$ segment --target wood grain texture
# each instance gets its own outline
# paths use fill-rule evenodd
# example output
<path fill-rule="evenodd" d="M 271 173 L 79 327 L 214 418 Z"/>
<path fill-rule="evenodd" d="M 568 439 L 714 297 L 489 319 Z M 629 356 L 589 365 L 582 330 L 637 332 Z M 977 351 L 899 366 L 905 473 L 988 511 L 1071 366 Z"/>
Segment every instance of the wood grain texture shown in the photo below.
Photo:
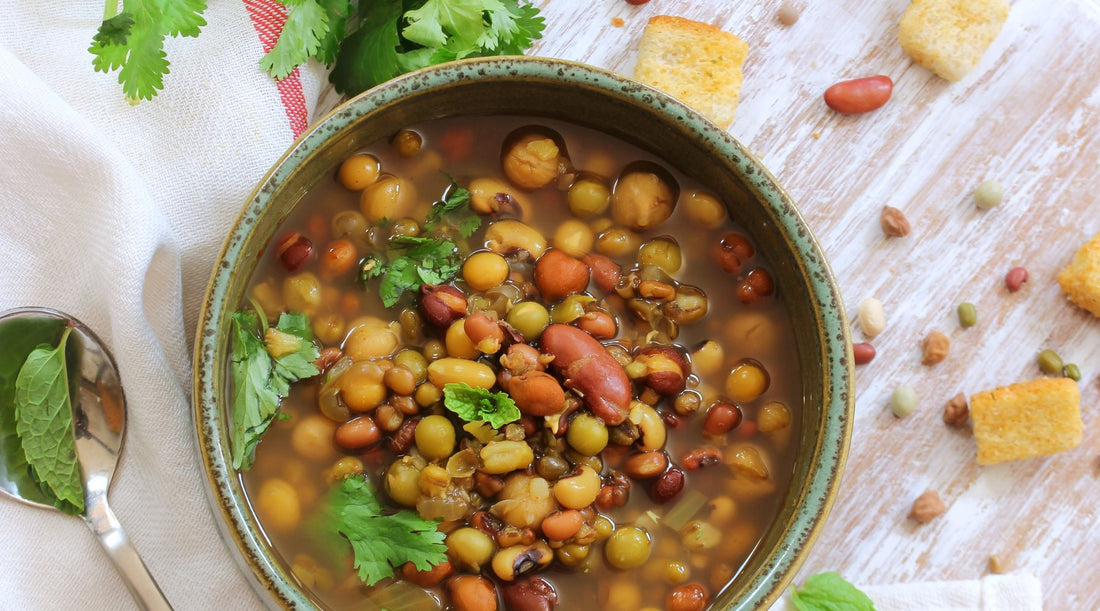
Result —
<path fill-rule="evenodd" d="M 1011 568 L 1040 577 L 1047 609 L 1100 609 L 1100 582 L 1094 571 L 1100 556 L 1100 418 L 1100 321 L 1067 303 L 1053 279 L 1080 244 L 1100 230 L 1096 185 L 1100 171 L 1100 4 L 1092 0 L 1016 0 L 1005 28 L 974 71 L 958 83 L 948 83 L 913 63 L 897 44 L 897 22 L 908 3 L 904 0 L 800 0 L 801 18 L 790 28 L 775 19 L 780 0 L 750 2 L 655 0 L 637 7 L 620 0 L 544 0 L 537 2 L 547 21 L 546 32 L 529 54 L 576 60 L 631 75 L 639 34 L 650 16 L 667 13 L 712 23 L 745 39 L 750 47 L 737 116 L 729 131 L 758 155 L 792 195 L 828 256 L 851 315 L 862 298 L 874 295 L 886 304 L 888 329 L 874 341 L 879 356 L 858 370 L 855 430 L 843 486 L 828 523 L 798 578 L 834 569 L 856 583 L 870 584 L 979 578 L 988 572 L 988 557 L 995 553 Z M 942 424 L 942 405 L 958 392 L 971 393 L 1040 376 L 1034 357 L 1045 347 L 1080 365 L 1085 435 L 1080 448 L 1056 456 L 978 468 L 971 434 Z M 863 116 L 842 116 L 827 110 L 820 96 L 836 80 L 885 74 L 895 81 L 894 97 L 884 108 Z M 927 489 L 937 490 L 948 506 L 947 513 L 922 527 L 906 519 L 913 500 Z M 920 341 L 932 328 L 945 332 L 953 343 L 946 361 L 931 367 L 920 365 Z M 914 228 L 907 238 L 885 238 L 877 220 L 884 204 L 904 210 Z M 972 190 L 987 177 L 1001 181 L 1006 195 L 1000 207 L 983 213 L 973 205 Z M 917 389 L 919 409 L 903 421 L 892 416 L 886 404 L 899 384 Z M 1027 267 L 1031 277 L 1019 293 L 1008 293 L 1002 280 L 1006 271 L 1017 264 Z M 977 305 L 979 323 L 965 331 L 958 325 L 954 307 L 965 300 Z"/>
<path fill-rule="evenodd" d="M 750 44 L 738 114 L 729 131 L 756 152 L 792 195 L 828 255 L 852 316 L 860 299 L 874 295 L 886 304 L 888 329 L 875 340 L 877 360 L 857 370 L 857 413 L 850 457 L 838 502 L 799 577 L 834 569 L 856 582 L 869 584 L 979 578 L 988 572 L 988 556 L 996 553 L 1010 568 L 1037 574 L 1043 585 L 1046 609 L 1100 609 L 1100 582 L 1093 573 L 1099 556 L 1100 453 L 1100 321 L 1066 303 L 1053 278 L 1079 245 L 1100 229 L 1095 186 L 1100 168 L 1100 74 L 1093 62 L 1100 54 L 1100 8 L 1095 2 L 1017 0 L 1004 29 L 975 70 L 959 83 L 948 83 L 913 63 L 897 44 L 897 24 L 907 1 L 802 2 L 799 22 L 786 29 L 774 18 L 780 2 L 698 2 L 656 0 L 636 8 L 622 1 L 552 0 L 538 3 L 547 19 L 547 31 L 530 53 L 582 61 L 630 75 L 639 34 L 652 14 L 677 15 L 717 24 Z M 957 392 L 970 393 L 1040 376 L 1034 357 L 1048 346 L 1079 365 L 1085 434 L 1081 447 L 1061 455 L 978 468 L 972 435 L 943 425 L 942 405 Z M 884 73 L 896 81 L 892 101 L 872 114 L 847 117 L 830 112 L 820 96 L 835 81 Z M 923 527 L 906 519 L 913 500 L 926 489 L 936 489 L 948 505 L 948 513 Z M 920 365 L 920 340 L 934 328 L 953 340 L 948 359 L 932 367 Z M 885 238 L 877 220 L 884 204 L 903 209 L 914 229 L 906 238 Z M 905 421 L 894 418 L 886 404 L 898 385 L 914 386 L 919 396 L 919 410 Z M 983 213 L 972 202 L 972 190 L 987 177 L 1001 181 L 1006 195 L 1000 207 Z M 1019 293 L 1006 291 L 1003 274 L 1017 264 L 1029 268 L 1031 278 Z M 977 305 L 979 325 L 965 330 L 958 325 L 954 307 L 965 300 Z"/>

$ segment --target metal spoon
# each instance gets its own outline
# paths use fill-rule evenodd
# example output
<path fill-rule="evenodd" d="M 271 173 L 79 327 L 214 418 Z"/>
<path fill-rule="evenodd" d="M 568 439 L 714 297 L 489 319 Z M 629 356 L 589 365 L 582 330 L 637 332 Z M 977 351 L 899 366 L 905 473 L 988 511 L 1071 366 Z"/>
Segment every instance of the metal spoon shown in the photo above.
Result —
<path fill-rule="evenodd" d="M 107 492 L 121 452 L 126 424 L 125 400 L 114 360 L 95 334 L 75 318 L 51 309 L 27 307 L 0 312 L 0 325 L 4 338 L 0 343 L 0 386 L 14 382 L 14 375 L 24 356 L 41 343 L 55 341 L 66 324 L 73 329 L 66 354 L 73 355 L 73 339 L 78 340 L 79 364 L 78 393 L 72 397 L 76 452 L 81 468 L 85 493 L 85 510 L 83 516 L 141 609 L 170 610 L 170 605 L 129 540 L 107 502 Z M 14 441 L 8 430 L 0 430 L 0 492 L 29 505 L 52 509 L 26 469 L 10 469 Z M 7 429 L 6 423 L 13 422 L 13 404 L 0 404 L 0 429 Z"/>

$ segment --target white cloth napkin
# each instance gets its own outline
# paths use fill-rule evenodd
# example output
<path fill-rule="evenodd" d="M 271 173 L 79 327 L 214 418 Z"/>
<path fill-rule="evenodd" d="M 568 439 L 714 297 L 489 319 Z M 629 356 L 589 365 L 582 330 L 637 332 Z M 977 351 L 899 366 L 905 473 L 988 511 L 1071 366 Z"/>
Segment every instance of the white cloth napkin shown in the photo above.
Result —
<path fill-rule="evenodd" d="M 190 403 L 190 353 L 198 311 L 214 260 L 231 225 L 257 181 L 308 123 L 310 109 L 324 81 L 320 66 L 311 66 L 278 86 L 256 66 L 286 13 L 272 0 L 212 2 L 204 14 L 209 24 L 197 39 L 170 39 L 166 47 L 171 67 L 164 91 L 153 101 L 132 106 L 125 101 L 116 76 L 93 72 L 88 46 L 102 16 L 102 2 L 2 2 L 0 28 L 0 310 L 22 305 L 48 306 L 74 314 L 95 330 L 110 346 L 119 365 L 130 411 L 124 451 L 109 497 L 114 510 L 165 593 L 177 609 L 247 609 L 259 605 L 220 538 L 207 503 L 195 445 Z M 134 609 L 126 589 L 82 520 L 0 498 L 0 609 Z"/>
<path fill-rule="evenodd" d="M 977 580 L 907 583 L 886 585 L 864 586 L 860 588 L 873 602 L 877 611 L 1042 611 L 1042 600 L 1040 583 L 1035 576 L 1025 573 L 1015 573 L 1000 575 L 990 575 Z M 772 607 L 772 611 L 796 611 L 787 594 Z"/>

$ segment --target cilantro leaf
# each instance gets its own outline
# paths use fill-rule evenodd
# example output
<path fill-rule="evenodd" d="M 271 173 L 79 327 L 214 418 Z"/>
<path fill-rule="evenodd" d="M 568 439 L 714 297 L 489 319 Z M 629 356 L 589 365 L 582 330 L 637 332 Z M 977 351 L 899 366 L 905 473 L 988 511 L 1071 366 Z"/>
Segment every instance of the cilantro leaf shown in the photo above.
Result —
<path fill-rule="evenodd" d="M 378 293 L 386 307 L 391 307 L 399 301 L 406 291 L 415 291 L 423 284 L 441 284 L 447 282 L 457 274 L 462 265 L 455 244 L 449 240 L 405 236 L 394 239 L 391 243 L 395 254 L 400 253 L 385 267 Z"/>
<path fill-rule="evenodd" d="M 59 508 L 70 513 L 78 514 L 84 511 L 84 495 L 79 461 L 76 455 L 69 373 L 66 358 L 66 348 L 72 329 L 66 328 L 57 347 L 45 343 L 32 350 L 20 370 L 15 382 L 15 400 L 16 430 L 22 444 L 26 459 L 45 494 L 56 499 Z"/>
<path fill-rule="evenodd" d="M 445 534 L 439 531 L 437 522 L 425 520 L 412 511 L 403 510 L 391 515 L 383 515 L 381 503 L 372 485 L 361 477 L 345 478 L 329 498 L 326 509 L 328 525 L 351 543 L 354 556 L 354 565 L 361 580 L 369 586 L 394 575 L 394 569 L 409 561 L 419 570 L 424 571 L 446 560 Z"/>
<path fill-rule="evenodd" d="M 342 42 L 329 78 L 339 92 L 351 95 L 357 94 L 398 75 L 404 70 L 398 66 L 398 48 L 401 43 L 398 28 L 398 22 L 402 15 L 402 0 L 377 0 L 370 3 L 361 19 L 359 27 Z"/>
<path fill-rule="evenodd" d="M 853 585 L 834 572 L 826 572 L 809 577 L 801 588 L 792 588 L 791 595 L 791 601 L 798 611 L 874 611 L 874 605 L 869 597 Z"/>
<path fill-rule="evenodd" d="M 425 231 L 430 231 L 445 221 L 449 224 L 455 226 L 462 238 L 468 238 L 479 228 L 482 222 L 482 217 L 472 210 L 470 206 L 471 193 L 453 182 L 444 199 L 440 202 L 436 202 L 430 210 L 424 224 Z"/>
<path fill-rule="evenodd" d="M 300 65 L 314 56 L 327 65 L 336 60 L 340 42 L 344 36 L 351 7 L 350 0 L 277 0 L 289 9 L 287 17 L 276 44 L 260 61 L 261 68 L 277 79 L 286 78 Z"/>
<path fill-rule="evenodd" d="M 444 403 L 446 408 L 468 422 L 487 422 L 494 428 L 498 429 L 509 423 L 514 422 L 520 419 L 521 413 L 510 396 L 502 392 L 492 392 L 485 389 L 472 387 L 464 383 L 448 383 L 443 387 Z"/>
<path fill-rule="evenodd" d="M 206 0 L 123 0 L 123 12 L 105 19 L 94 36 L 89 51 L 93 56 L 94 70 L 106 73 L 116 70 L 126 98 L 133 104 L 142 99 L 152 99 L 163 86 L 163 77 L 170 71 L 164 48 L 164 41 L 167 36 L 179 36 L 196 37 L 206 23 L 201 14 L 206 8 Z"/>
<path fill-rule="evenodd" d="M 231 359 L 232 396 L 231 409 L 233 424 L 231 449 L 233 468 L 247 471 L 253 463 L 256 446 L 278 414 L 281 399 L 289 392 L 290 383 L 318 374 L 314 361 L 320 353 L 313 343 L 306 316 L 299 314 L 283 313 L 275 328 L 264 330 L 264 339 L 260 338 L 261 319 L 254 311 L 242 310 L 232 314 L 233 344 Z"/>

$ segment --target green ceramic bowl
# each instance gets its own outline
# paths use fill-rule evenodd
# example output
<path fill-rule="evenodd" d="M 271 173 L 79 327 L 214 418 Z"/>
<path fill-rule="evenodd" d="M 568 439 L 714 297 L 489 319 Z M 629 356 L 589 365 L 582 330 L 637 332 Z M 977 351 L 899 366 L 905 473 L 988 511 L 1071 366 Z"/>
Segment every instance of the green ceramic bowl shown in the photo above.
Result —
<path fill-rule="evenodd" d="M 249 507 L 240 479 L 231 467 L 226 391 L 231 312 L 239 306 L 258 259 L 282 220 L 308 190 L 350 153 L 405 126 L 437 117 L 471 114 L 511 114 L 538 115 L 580 122 L 658 153 L 687 174 L 722 194 L 739 222 L 748 228 L 773 266 L 778 287 L 786 295 L 796 331 L 805 398 L 794 474 L 777 518 L 730 587 L 714 601 L 712 609 L 751 609 L 769 606 L 789 584 L 825 520 L 838 489 L 850 438 L 854 395 L 849 332 L 842 301 L 825 258 L 795 206 L 770 173 L 736 140 L 678 101 L 627 78 L 581 64 L 538 58 L 501 58 L 456 62 L 405 75 L 367 92 L 337 108 L 299 139 L 264 177 L 232 229 L 217 262 L 202 311 L 195 355 L 194 407 L 199 447 L 208 480 L 210 501 L 227 542 L 261 597 L 272 606 L 312 609 L 315 605 L 273 553 Z"/>

